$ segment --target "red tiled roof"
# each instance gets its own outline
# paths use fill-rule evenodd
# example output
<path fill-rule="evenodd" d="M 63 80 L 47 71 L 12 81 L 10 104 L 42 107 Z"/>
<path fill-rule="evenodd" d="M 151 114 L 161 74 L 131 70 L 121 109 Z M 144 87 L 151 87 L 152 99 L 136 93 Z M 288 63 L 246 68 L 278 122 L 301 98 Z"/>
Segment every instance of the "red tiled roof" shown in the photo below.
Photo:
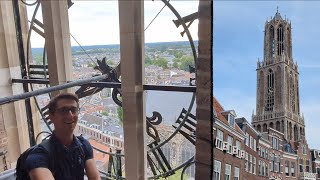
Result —
<path fill-rule="evenodd" d="M 107 162 L 108 164 L 109 156 L 108 154 L 105 154 L 96 150 L 93 150 L 94 160 L 96 161 L 100 161 L 104 166 Z M 89 141 L 91 145 L 107 152 L 111 151 L 109 150 L 111 149 L 107 146 L 103 144 L 99 143 L 95 140 L 93 139 L 89 139 Z"/>
<path fill-rule="evenodd" d="M 215 97 L 213 95 L 213 107 L 217 114 L 217 118 L 225 124 L 229 126 L 230 126 L 228 121 L 221 113 L 225 111 L 224 109 Z M 236 131 L 242 134 L 243 134 L 243 132 L 237 124 L 235 124 L 235 127 Z"/>

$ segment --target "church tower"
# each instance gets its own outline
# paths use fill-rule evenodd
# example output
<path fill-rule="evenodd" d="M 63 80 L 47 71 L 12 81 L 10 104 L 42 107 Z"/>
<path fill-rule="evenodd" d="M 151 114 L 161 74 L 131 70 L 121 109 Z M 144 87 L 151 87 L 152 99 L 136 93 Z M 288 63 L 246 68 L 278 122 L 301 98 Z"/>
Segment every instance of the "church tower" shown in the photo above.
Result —
<path fill-rule="evenodd" d="M 304 120 L 300 113 L 299 86 L 299 76 L 297 63 L 294 63 L 292 55 L 292 43 L 291 22 L 287 19 L 283 19 L 277 9 L 275 16 L 265 22 L 264 39 L 264 56 L 261 62 L 258 58 L 257 67 L 257 89 L 256 110 L 256 114 L 253 114 L 252 121 L 253 126 L 260 132 L 266 132 L 268 128 L 272 128 L 283 133 L 287 141 L 292 141 L 297 142 L 305 136 L 305 127 Z"/>

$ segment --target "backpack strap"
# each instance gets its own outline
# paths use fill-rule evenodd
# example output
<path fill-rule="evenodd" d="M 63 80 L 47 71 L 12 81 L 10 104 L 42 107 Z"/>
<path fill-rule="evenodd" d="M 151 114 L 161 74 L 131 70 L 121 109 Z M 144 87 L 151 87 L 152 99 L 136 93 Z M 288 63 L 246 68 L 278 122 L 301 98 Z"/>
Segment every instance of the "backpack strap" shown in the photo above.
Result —
<path fill-rule="evenodd" d="M 83 136 L 76 136 L 76 140 L 80 145 L 80 149 L 81 155 L 83 159 L 84 161 L 86 156 L 86 155 L 83 148 L 84 144 L 82 142 L 85 140 Z"/>
<path fill-rule="evenodd" d="M 44 147 L 47 152 L 48 152 L 49 156 L 49 169 L 52 173 L 54 176 L 55 170 L 54 172 L 55 157 L 53 157 L 54 155 L 54 147 L 51 143 L 49 139 L 46 139 L 44 140 L 38 145 Z"/>

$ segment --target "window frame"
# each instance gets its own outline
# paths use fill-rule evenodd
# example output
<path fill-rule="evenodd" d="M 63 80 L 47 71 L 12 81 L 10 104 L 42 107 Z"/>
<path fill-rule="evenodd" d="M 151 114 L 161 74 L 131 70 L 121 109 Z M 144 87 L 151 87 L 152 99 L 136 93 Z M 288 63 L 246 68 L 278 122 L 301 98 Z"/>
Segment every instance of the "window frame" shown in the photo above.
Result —
<path fill-rule="evenodd" d="M 231 165 L 227 164 L 225 164 L 225 180 L 230 180 L 231 176 L 231 170 L 232 172 L 231 168 Z"/>

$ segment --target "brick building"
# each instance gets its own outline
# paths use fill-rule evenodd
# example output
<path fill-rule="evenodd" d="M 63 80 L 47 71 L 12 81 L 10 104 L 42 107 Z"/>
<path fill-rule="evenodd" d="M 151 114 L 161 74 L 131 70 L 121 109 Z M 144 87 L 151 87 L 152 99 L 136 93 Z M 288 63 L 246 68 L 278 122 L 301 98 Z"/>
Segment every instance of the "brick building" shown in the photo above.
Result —
<path fill-rule="evenodd" d="M 312 166 L 312 171 L 313 173 L 317 173 L 317 180 L 319 180 L 320 178 L 320 150 L 311 149 L 313 150 L 311 150 Z"/>
<path fill-rule="evenodd" d="M 213 179 L 239 179 L 243 174 L 245 168 L 245 164 L 241 158 L 241 153 L 244 149 L 244 142 L 245 136 L 235 121 L 236 114 L 234 110 L 225 111 L 218 101 L 214 97 L 213 102 L 214 113 L 216 116 L 216 120 L 214 126 L 214 133 L 216 137 L 215 144 L 214 153 L 215 157 L 214 162 L 214 166 Z"/>

